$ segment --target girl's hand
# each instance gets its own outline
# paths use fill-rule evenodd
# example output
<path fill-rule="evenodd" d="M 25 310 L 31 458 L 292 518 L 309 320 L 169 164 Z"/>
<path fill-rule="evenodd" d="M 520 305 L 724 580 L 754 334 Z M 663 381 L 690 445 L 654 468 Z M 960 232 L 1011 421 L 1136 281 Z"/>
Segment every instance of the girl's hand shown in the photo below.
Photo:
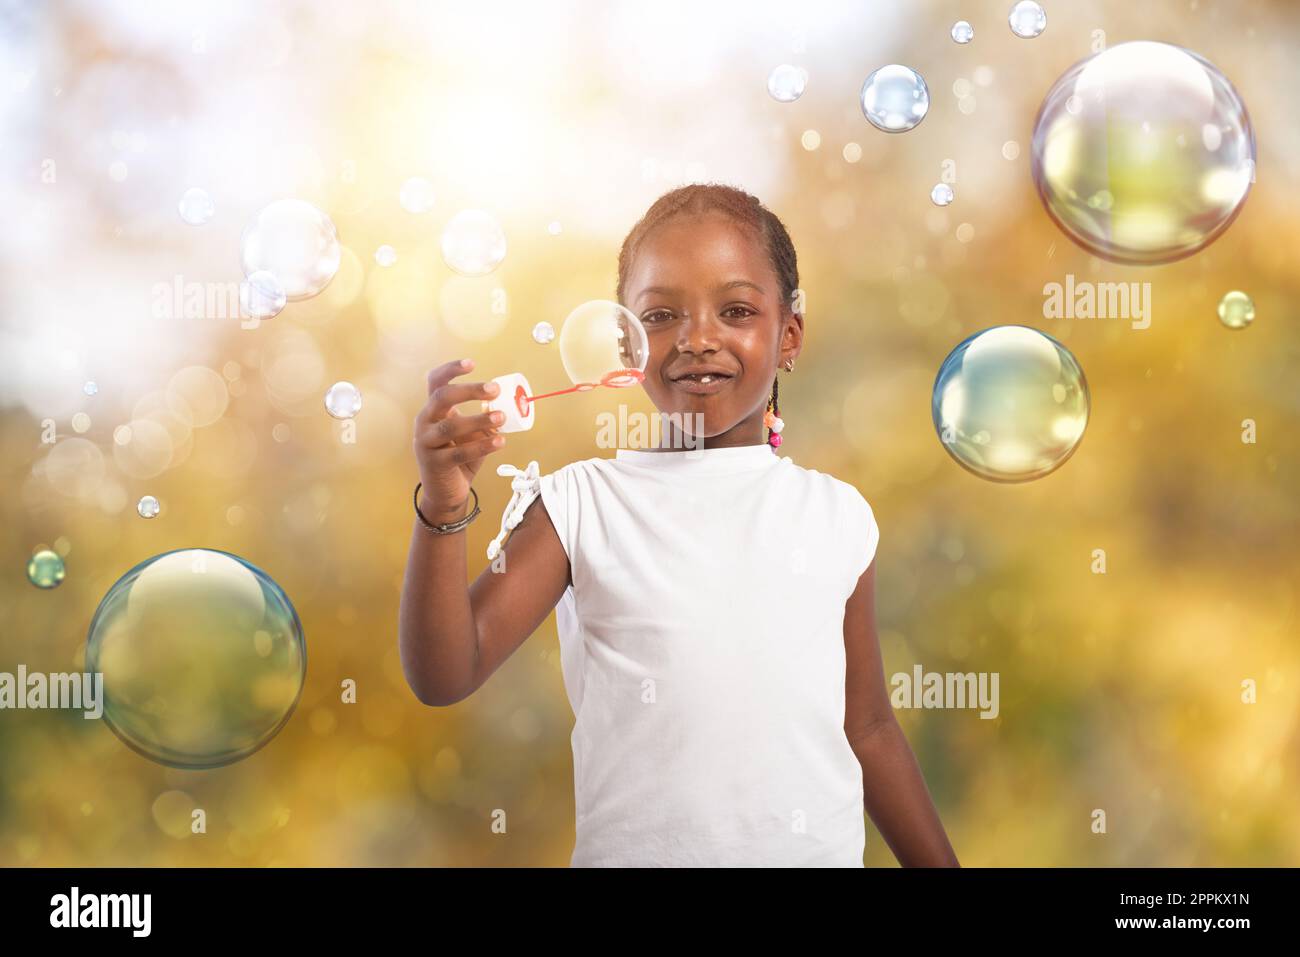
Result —
<path fill-rule="evenodd" d="M 473 400 L 491 400 L 499 391 L 499 385 L 488 382 L 451 383 L 452 379 L 473 369 L 473 360 L 446 362 L 428 373 L 428 401 L 415 419 L 413 445 L 421 480 L 421 511 L 430 522 L 454 521 L 464 516 L 470 496 L 470 486 L 485 457 L 503 446 L 506 439 L 496 431 L 503 418 L 500 411 L 463 416 L 453 407 L 458 403 Z"/>

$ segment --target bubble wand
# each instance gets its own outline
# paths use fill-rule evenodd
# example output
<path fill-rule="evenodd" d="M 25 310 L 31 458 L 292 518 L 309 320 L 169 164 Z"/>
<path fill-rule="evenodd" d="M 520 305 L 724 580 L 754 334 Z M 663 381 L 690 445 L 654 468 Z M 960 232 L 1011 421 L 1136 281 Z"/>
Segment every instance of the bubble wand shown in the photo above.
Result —
<path fill-rule="evenodd" d="M 643 325 L 631 311 L 616 302 L 597 300 L 582 304 L 571 312 L 561 327 L 559 342 L 562 361 L 573 385 L 568 388 L 536 395 L 522 373 L 512 373 L 491 379 L 501 387 L 496 397 L 482 403 L 482 411 L 501 411 L 505 418 L 498 431 L 507 433 L 531 430 L 535 422 L 535 403 L 542 399 L 592 390 L 598 386 L 626 388 L 643 382 L 649 355 L 648 341 Z M 487 549 L 488 560 L 496 560 L 507 536 L 521 521 L 526 510 L 540 493 L 540 469 L 536 460 L 532 460 L 524 470 L 505 463 L 497 467 L 497 475 L 511 477 L 512 495 L 503 514 L 500 530 Z"/>

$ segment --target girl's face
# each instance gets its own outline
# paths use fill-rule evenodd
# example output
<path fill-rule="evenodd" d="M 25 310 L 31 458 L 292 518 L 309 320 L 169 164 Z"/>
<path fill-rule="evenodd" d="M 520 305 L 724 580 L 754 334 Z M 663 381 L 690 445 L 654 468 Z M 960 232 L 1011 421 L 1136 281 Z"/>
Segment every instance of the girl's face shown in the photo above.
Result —
<path fill-rule="evenodd" d="M 626 306 L 640 318 L 648 335 L 650 354 L 643 386 L 659 411 L 671 417 L 662 445 L 672 447 L 713 447 L 753 445 L 765 442 L 763 419 L 777 367 L 800 353 L 804 321 L 783 298 L 768 252 L 753 234 L 722 213 L 711 212 L 703 215 L 678 215 L 656 227 L 638 248 L 625 288 Z M 695 371 L 713 371 L 725 377 L 709 385 L 693 385 L 681 377 Z M 696 430 L 697 413 L 702 414 L 702 430 Z M 679 428 L 694 435 L 687 443 Z"/>

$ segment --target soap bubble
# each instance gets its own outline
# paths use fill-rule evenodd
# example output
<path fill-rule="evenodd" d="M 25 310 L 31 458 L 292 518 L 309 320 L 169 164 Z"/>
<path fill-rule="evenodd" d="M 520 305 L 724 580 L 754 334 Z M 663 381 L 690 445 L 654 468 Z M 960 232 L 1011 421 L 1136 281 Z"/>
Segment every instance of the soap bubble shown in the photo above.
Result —
<path fill-rule="evenodd" d="M 783 103 L 793 102 L 799 99 L 806 89 L 807 73 L 803 68 L 787 64 L 782 64 L 771 71 L 767 81 L 767 89 L 772 98 Z"/>
<path fill-rule="evenodd" d="M 943 207 L 948 205 L 954 200 L 954 192 L 951 186 L 945 183 L 941 183 L 934 186 L 930 194 L 932 202 L 937 206 Z"/>
<path fill-rule="evenodd" d="M 1213 65 L 1189 50 L 1159 42 L 1138 41 L 1119 44 L 1070 68 L 1050 89 L 1035 120 L 1031 165 L 1037 189 L 1050 217 L 1071 239 L 1095 255 L 1124 264 L 1157 264 L 1184 258 L 1207 246 L 1225 231 L 1242 207 L 1255 174 L 1255 141 L 1248 114 L 1234 87 Z"/>
<path fill-rule="evenodd" d="M 290 302 L 307 299 L 321 292 L 339 270 L 341 250 L 335 226 L 327 215 L 307 202 L 295 199 L 284 199 L 272 203 L 260 210 L 244 230 L 241 239 L 242 268 L 246 276 L 266 270 L 277 278 Z"/>
<path fill-rule="evenodd" d="M 966 44 L 971 42 L 974 36 L 974 31 L 972 26 L 968 21 L 960 20 L 953 24 L 950 33 L 952 39 L 959 44 Z"/>
<path fill-rule="evenodd" d="M 213 217 L 215 210 L 213 199 L 207 191 L 201 188 L 193 187 L 184 192 L 178 204 L 178 211 L 182 220 L 189 225 L 199 226 L 207 224 Z"/>
<path fill-rule="evenodd" d="M 268 271 L 262 270 L 253 273 L 240 283 L 240 306 L 243 314 L 252 318 L 265 319 L 272 318 L 280 313 L 286 305 L 287 296 L 284 288 L 275 275 Z"/>
<path fill-rule="evenodd" d="M 157 516 L 160 511 L 160 504 L 158 499 L 151 495 L 145 495 L 139 501 L 137 505 L 137 512 L 142 518 L 151 519 Z"/>
<path fill-rule="evenodd" d="M 186 769 L 216 768 L 243 759 L 270 741 L 288 720 L 301 694 L 306 668 L 306 649 L 301 625 L 289 598 L 266 573 L 233 554 L 193 547 L 164 553 L 135 566 L 113 585 L 98 606 L 90 627 L 85 658 L 85 670 L 104 674 L 104 719 L 127 746 L 159 764 Z"/>
<path fill-rule="evenodd" d="M 429 212 L 433 208 L 435 200 L 433 186 L 429 181 L 421 177 L 411 177 L 404 182 L 400 189 L 399 202 L 403 209 L 414 214 L 421 214 Z"/>
<path fill-rule="evenodd" d="M 988 328 L 965 339 L 947 357 L 940 368 L 932 391 L 932 418 L 944 448 L 958 463 L 979 477 L 998 482 L 1023 482 L 1047 475 L 1063 464 L 1077 448 L 1088 422 L 1089 395 L 1085 377 L 1074 356 L 1060 342 L 1037 330 L 1017 324 Z"/>
<path fill-rule="evenodd" d="M 1034 38 L 1038 36 L 1045 30 L 1047 23 L 1046 13 L 1040 4 L 1031 0 L 1022 0 L 1012 7 L 1009 16 L 1009 24 L 1012 31 L 1016 36 L 1023 38 Z"/>
<path fill-rule="evenodd" d="M 563 365 L 571 381 L 576 385 L 626 387 L 642 381 L 649 356 L 648 339 L 643 325 L 636 315 L 619 303 L 596 299 L 578 306 L 565 319 L 559 334 L 559 348 Z"/>
<path fill-rule="evenodd" d="M 532 337 L 534 341 L 540 344 L 548 344 L 554 340 L 556 334 L 554 328 L 549 322 L 541 321 L 534 326 L 532 332 Z"/>
<path fill-rule="evenodd" d="M 1224 295 L 1218 305 L 1218 315 L 1222 323 L 1229 328 L 1236 329 L 1244 328 L 1252 322 L 1255 316 L 1255 309 L 1253 301 L 1250 296 L 1243 292 L 1233 290 Z"/>
<path fill-rule="evenodd" d="M 924 119 L 929 107 L 929 94 L 925 81 L 918 73 L 903 65 L 891 64 L 880 68 L 868 76 L 862 88 L 860 97 L 863 113 L 872 125 L 886 132 L 901 132 L 913 129 Z"/>
<path fill-rule="evenodd" d="M 385 244 L 378 247 L 374 255 L 375 260 L 377 264 L 383 267 L 388 267 L 393 265 L 397 260 L 397 253 L 393 247 Z"/>
<path fill-rule="evenodd" d="M 339 381 L 330 387 L 325 396 L 324 401 L 328 413 L 333 417 L 339 419 L 351 419 L 359 412 L 362 406 L 362 397 L 359 389 L 351 383 L 346 381 Z"/>
<path fill-rule="evenodd" d="M 84 395 L 91 396 L 97 395 L 98 389 L 97 383 L 92 380 L 86 382 L 83 387 Z"/>
<path fill-rule="evenodd" d="M 443 259 L 450 268 L 464 276 L 477 277 L 492 273 L 506 256 L 506 238 L 499 224 L 490 214 L 477 210 L 463 210 L 448 223 L 443 232 L 441 242 Z"/>
<path fill-rule="evenodd" d="M 62 558 L 54 551 L 47 549 L 42 549 L 33 553 L 27 564 L 27 576 L 32 585 L 44 589 L 56 588 L 65 578 L 65 567 Z"/>

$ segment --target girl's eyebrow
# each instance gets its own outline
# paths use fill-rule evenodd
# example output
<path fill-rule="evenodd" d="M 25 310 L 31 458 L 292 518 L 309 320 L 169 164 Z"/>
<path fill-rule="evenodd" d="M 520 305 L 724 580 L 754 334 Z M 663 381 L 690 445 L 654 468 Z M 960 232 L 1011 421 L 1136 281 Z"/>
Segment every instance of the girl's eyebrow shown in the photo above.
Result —
<path fill-rule="evenodd" d="M 714 292 L 719 293 L 735 288 L 748 287 L 763 295 L 764 291 L 762 287 L 748 280 L 738 279 L 727 282 L 715 287 Z M 680 290 L 670 287 L 652 286 L 644 289 L 638 297 L 638 301 L 652 295 L 674 296 L 679 294 Z"/>

